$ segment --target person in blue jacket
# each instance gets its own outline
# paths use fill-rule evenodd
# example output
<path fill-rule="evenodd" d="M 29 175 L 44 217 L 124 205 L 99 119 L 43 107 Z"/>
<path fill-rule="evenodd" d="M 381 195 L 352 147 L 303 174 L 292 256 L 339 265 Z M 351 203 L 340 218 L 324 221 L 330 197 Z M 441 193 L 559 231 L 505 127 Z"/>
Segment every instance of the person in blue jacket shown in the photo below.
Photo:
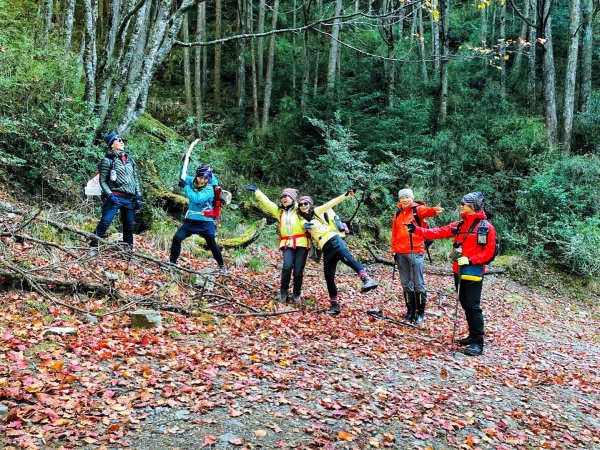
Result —
<path fill-rule="evenodd" d="M 215 222 L 213 216 L 213 208 L 214 190 L 213 186 L 218 185 L 218 182 L 209 165 L 203 164 L 196 169 L 196 176 L 188 176 L 184 179 L 179 179 L 179 186 L 183 189 L 186 196 L 189 200 L 189 205 L 182 225 L 173 237 L 170 255 L 170 262 L 176 264 L 181 252 L 181 242 L 193 234 L 197 234 L 204 238 L 208 247 L 219 266 L 219 270 L 222 274 L 227 272 L 221 251 L 215 240 L 216 231 Z"/>

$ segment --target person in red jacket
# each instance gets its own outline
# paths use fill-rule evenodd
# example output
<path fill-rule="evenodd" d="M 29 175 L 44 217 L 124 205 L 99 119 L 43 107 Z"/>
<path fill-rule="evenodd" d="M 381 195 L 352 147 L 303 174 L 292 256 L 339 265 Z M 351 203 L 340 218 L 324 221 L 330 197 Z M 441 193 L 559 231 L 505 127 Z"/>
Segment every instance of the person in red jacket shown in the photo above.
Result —
<path fill-rule="evenodd" d="M 427 294 L 423 276 L 425 247 L 424 240 L 421 236 L 409 234 L 405 225 L 410 222 L 416 225 L 424 225 L 427 217 L 435 217 L 445 210 L 439 205 L 433 207 L 417 204 L 414 200 L 414 195 L 412 189 L 401 189 L 398 193 L 399 202 L 392 223 L 392 232 L 391 249 L 399 274 L 403 290 L 403 295 L 407 309 L 407 313 L 404 318 L 405 320 L 414 321 L 418 324 L 423 324 Z"/>
<path fill-rule="evenodd" d="M 460 203 L 460 213 L 461 221 L 451 223 L 443 227 L 429 229 L 418 227 L 411 223 L 407 225 L 408 231 L 427 239 L 433 239 L 454 238 L 454 250 L 452 254 L 455 285 L 459 293 L 459 301 L 465 313 L 469 331 L 469 335 L 465 338 L 458 341 L 459 345 L 468 346 L 463 352 L 468 356 L 482 355 L 484 342 L 484 319 L 480 305 L 483 277 L 485 273 L 485 264 L 494 257 L 496 244 L 496 230 L 488 221 L 484 209 L 484 195 L 480 192 L 474 192 L 465 195 Z M 468 266 L 473 266 L 469 272 L 476 272 L 472 269 L 480 269 L 480 275 L 466 275 Z"/>

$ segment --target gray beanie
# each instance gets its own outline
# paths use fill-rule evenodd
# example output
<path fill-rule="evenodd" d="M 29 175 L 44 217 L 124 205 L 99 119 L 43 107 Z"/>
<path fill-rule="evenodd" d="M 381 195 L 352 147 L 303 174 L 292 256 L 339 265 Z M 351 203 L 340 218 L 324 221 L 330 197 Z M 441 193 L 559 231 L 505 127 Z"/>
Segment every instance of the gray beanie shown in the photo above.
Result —
<path fill-rule="evenodd" d="M 412 198 L 410 199 L 414 200 L 414 194 L 412 190 L 407 188 L 403 189 L 400 189 L 398 192 L 398 198 L 407 197 Z"/>
<path fill-rule="evenodd" d="M 481 211 L 484 207 L 484 196 L 482 192 L 474 192 L 466 194 L 462 199 L 463 203 L 471 205 L 471 208 L 476 212 Z"/>

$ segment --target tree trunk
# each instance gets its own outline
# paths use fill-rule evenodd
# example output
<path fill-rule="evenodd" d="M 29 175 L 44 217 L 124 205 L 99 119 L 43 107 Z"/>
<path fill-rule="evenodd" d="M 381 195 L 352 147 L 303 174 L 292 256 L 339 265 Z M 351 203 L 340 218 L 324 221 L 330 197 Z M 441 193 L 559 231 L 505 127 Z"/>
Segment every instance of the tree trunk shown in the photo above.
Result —
<path fill-rule="evenodd" d="M 388 108 L 393 108 L 395 104 L 395 62 L 391 60 L 395 57 L 395 37 L 393 24 L 394 24 L 395 17 L 384 17 L 382 21 L 384 35 L 387 48 L 387 56 L 390 60 L 384 62 L 384 67 L 386 83 L 386 95 Z M 386 15 L 394 5 L 390 5 L 389 0 L 384 0 L 382 3 L 381 15 Z"/>
<path fill-rule="evenodd" d="M 264 37 L 260 36 L 262 37 L 258 37 L 257 44 L 257 60 L 258 82 L 258 86 L 260 90 L 264 85 Z M 259 0 L 258 17 L 258 28 L 257 32 L 260 34 L 265 32 L 265 20 L 266 0 Z"/>
<path fill-rule="evenodd" d="M 222 48 L 222 44 L 216 44 L 214 51 L 214 61 L 213 84 L 213 97 L 214 105 L 217 110 L 221 108 L 221 68 Z M 215 40 L 221 39 L 222 35 L 222 0 L 215 0 Z"/>
<path fill-rule="evenodd" d="M 333 21 L 331 43 L 329 57 L 327 76 L 327 90 L 328 92 L 332 91 L 335 86 L 336 76 L 335 78 L 337 63 L 338 65 L 338 51 L 340 32 L 340 19 L 336 18 Z M 342 0 L 335 0 L 334 16 L 336 17 L 341 14 L 342 6 Z"/>
<path fill-rule="evenodd" d="M 263 130 L 267 127 L 269 120 L 270 105 L 271 99 L 275 53 L 275 41 L 276 37 L 273 33 L 270 38 L 268 53 L 267 70 L 265 78 L 265 84 L 263 105 L 262 124 L 261 123 Z M 279 5 L 280 0 L 274 0 L 272 24 L 272 30 L 276 30 L 277 24 Z"/>
<path fill-rule="evenodd" d="M 295 100 L 296 98 L 296 62 L 297 64 L 296 57 L 296 33 L 293 33 L 292 36 L 291 56 L 292 68 L 292 95 Z M 297 25 L 297 16 L 296 11 L 297 5 L 297 1 L 293 0 L 292 26 L 295 29 Z"/>
<path fill-rule="evenodd" d="M 161 3 L 158 10 L 155 23 L 148 41 L 147 50 L 144 56 L 144 63 L 139 77 L 129 88 L 127 92 L 127 100 L 121 120 L 117 129 L 120 134 L 126 131 L 137 121 L 145 109 L 150 86 L 155 70 L 164 60 L 170 51 L 183 22 L 183 16 L 196 0 L 183 0 L 180 7 L 173 13 L 174 2 Z"/>
<path fill-rule="evenodd" d="M 440 61 L 441 53 L 440 32 L 439 21 L 435 20 L 435 19 L 432 13 L 431 17 L 432 39 L 432 53 L 434 65 L 434 74 L 435 82 L 439 83 L 441 76 L 441 59 Z M 434 0 L 433 4 L 435 8 L 439 8 L 439 0 Z"/>
<path fill-rule="evenodd" d="M 323 44 L 321 39 L 319 35 L 317 46 L 317 52 L 315 60 L 315 72 L 313 82 L 313 96 L 315 97 L 317 96 L 319 81 L 319 71 L 320 59 L 321 53 L 323 49 Z M 317 0 L 317 8 L 319 12 L 319 17 L 323 17 L 323 5 L 322 0 Z M 321 30 L 321 23 L 317 26 L 319 31 Z"/>
<path fill-rule="evenodd" d="M 488 37 L 487 36 L 488 15 L 489 7 L 485 7 L 485 3 L 481 9 L 480 8 L 481 14 L 481 23 L 480 27 L 481 31 L 481 44 L 480 44 L 483 49 L 486 49 L 488 44 L 487 41 Z"/>
<path fill-rule="evenodd" d="M 536 103 L 536 98 L 537 60 L 536 56 L 537 50 L 537 27 L 533 26 L 530 26 L 528 36 L 529 45 L 528 62 L 528 80 L 527 84 L 528 104 L 530 107 L 534 107 Z M 531 11 L 530 16 L 536 23 L 537 13 L 537 0 L 531 0 Z"/>
<path fill-rule="evenodd" d="M 520 78 L 520 74 L 523 56 L 524 51 L 527 38 L 527 34 L 529 26 L 525 21 L 523 21 L 518 39 L 518 43 L 516 52 L 515 61 L 512 67 L 512 72 L 517 80 Z M 531 18 L 530 11 L 530 6 L 531 2 L 536 0 L 524 0 L 524 8 L 523 15 L 527 18 Z M 535 43 L 530 42 L 530 45 L 535 45 Z M 535 23 L 535 16 L 533 20 Z"/>
<path fill-rule="evenodd" d="M 97 5 L 97 0 L 84 0 L 85 14 L 85 27 L 86 45 L 84 53 L 84 69 L 86 76 L 86 81 L 85 85 L 84 98 L 90 105 L 90 110 L 93 110 L 96 102 L 96 73 L 97 61 L 96 38 L 97 15 L 98 15 Z"/>
<path fill-rule="evenodd" d="M 205 100 L 208 89 L 208 51 L 207 47 L 203 46 L 201 56 L 201 78 L 202 82 L 201 89 L 201 98 Z M 198 2 L 198 18 L 200 30 L 199 33 L 199 41 L 205 42 L 207 38 L 206 27 L 206 1 Z"/>
<path fill-rule="evenodd" d="M 587 111 L 589 101 L 592 91 L 592 69 L 593 47 L 593 0 L 582 0 L 583 24 L 582 37 L 581 72 L 581 85 L 580 94 L 581 92 L 580 107 L 580 111 Z"/>
<path fill-rule="evenodd" d="M 500 73 L 501 102 L 502 103 L 501 107 L 504 108 L 506 107 L 506 39 L 506 1 L 502 1 L 500 8 L 500 16 L 499 43 L 500 65 L 501 70 Z"/>
<path fill-rule="evenodd" d="M 190 51 L 190 47 L 183 47 L 183 71 L 185 99 L 187 112 L 187 117 L 193 117 L 194 113 L 192 91 L 192 83 L 191 68 Z M 188 13 L 185 13 L 183 19 L 182 30 L 182 37 L 184 42 L 190 42 L 189 29 L 189 22 Z"/>
<path fill-rule="evenodd" d="M 557 132 L 558 128 L 556 108 L 556 91 L 555 70 L 553 50 L 551 1 L 545 1 L 543 7 L 543 12 L 542 17 L 545 18 L 545 23 L 543 39 L 545 39 L 544 48 L 543 68 L 544 80 L 544 91 L 547 131 L 550 142 L 554 144 L 557 142 Z"/>
<path fill-rule="evenodd" d="M 44 42 L 47 41 L 53 25 L 52 21 L 54 13 L 54 5 L 53 0 L 44 0 L 43 7 L 44 5 L 43 12 L 43 19 L 44 25 L 42 38 Z"/>
<path fill-rule="evenodd" d="M 259 116 L 258 95 L 258 81 L 257 72 L 256 51 L 255 38 L 250 40 L 251 73 L 252 83 L 253 118 L 254 128 L 258 130 L 260 126 Z M 253 6 L 253 0 L 249 0 L 248 13 L 248 29 L 251 34 L 254 33 Z"/>
<path fill-rule="evenodd" d="M 310 72 L 309 45 L 309 30 L 305 29 L 303 32 L 302 62 L 303 72 L 302 79 L 301 104 L 301 108 L 304 109 L 307 107 L 309 94 Z M 303 0 L 303 15 L 304 21 L 303 25 L 307 25 L 309 20 L 309 3 L 305 0 Z"/>
<path fill-rule="evenodd" d="M 421 80 L 424 84 L 428 82 L 428 77 L 426 60 L 425 49 L 425 39 L 423 21 L 423 8 L 420 7 L 418 10 L 418 22 L 419 44 L 419 54 L 420 62 Z"/>
<path fill-rule="evenodd" d="M 448 58 L 449 54 L 448 43 L 449 9 L 449 0 L 440 0 L 441 13 L 441 46 L 442 54 L 441 75 L 439 101 L 438 121 L 441 125 L 446 121 L 447 115 L 449 90 L 448 83 Z"/>
<path fill-rule="evenodd" d="M 242 119 L 244 114 L 246 99 L 245 92 L 246 94 L 246 62 L 245 58 L 246 48 L 246 40 L 239 40 L 237 47 L 237 81 L 236 83 L 237 87 L 238 103 L 237 101 L 238 110 Z M 246 0 L 238 0 L 238 25 L 239 33 L 244 34 L 246 33 Z"/>
<path fill-rule="evenodd" d="M 571 7 L 569 25 L 569 38 L 570 42 L 568 51 L 565 84 L 564 110 L 563 119 L 562 148 L 564 153 L 569 153 L 571 149 L 572 131 L 573 119 L 575 104 L 576 74 L 577 70 L 579 46 L 579 35 L 581 15 L 581 7 L 580 0 L 571 0 Z"/>
<path fill-rule="evenodd" d="M 72 38 L 73 32 L 74 16 L 75 10 L 76 0 L 67 0 L 66 8 L 65 29 L 65 51 L 67 54 L 71 52 Z"/>
<path fill-rule="evenodd" d="M 202 139 L 203 108 L 204 94 L 202 87 L 203 81 L 203 72 L 204 68 L 202 59 L 204 47 L 197 46 L 194 50 L 194 89 L 195 107 L 196 129 L 196 134 L 197 138 Z M 204 31 L 205 24 L 204 22 L 203 7 L 204 9 L 206 4 L 204 1 L 197 4 L 196 25 L 196 40 L 202 42 L 202 35 Z"/>

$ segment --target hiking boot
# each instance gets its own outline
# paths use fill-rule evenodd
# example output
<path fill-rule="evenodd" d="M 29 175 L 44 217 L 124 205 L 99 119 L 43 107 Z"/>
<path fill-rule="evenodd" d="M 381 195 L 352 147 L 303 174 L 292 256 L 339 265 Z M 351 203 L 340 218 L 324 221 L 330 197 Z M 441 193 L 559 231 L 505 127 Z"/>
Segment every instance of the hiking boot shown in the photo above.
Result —
<path fill-rule="evenodd" d="M 278 293 L 276 297 L 276 301 L 277 301 L 280 303 L 284 304 L 288 303 L 289 299 L 289 294 L 287 293 Z"/>
<path fill-rule="evenodd" d="M 416 308 L 415 301 L 414 292 L 406 291 L 404 293 L 405 303 L 407 308 L 407 312 L 405 316 L 404 315 L 404 319 L 411 322 L 415 320 L 416 316 Z"/>
<path fill-rule="evenodd" d="M 302 301 L 302 299 L 301 295 L 294 295 L 293 298 L 295 303 L 301 303 Z"/>
<path fill-rule="evenodd" d="M 331 316 L 336 316 L 340 314 L 341 312 L 340 304 L 337 302 L 330 302 L 330 306 L 326 313 L 327 314 Z"/>
<path fill-rule="evenodd" d="M 477 356 L 482 354 L 483 352 L 483 345 L 481 344 L 476 343 L 472 343 L 465 349 L 464 349 L 463 353 L 468 356 Z"/>
<path fill-rule="evenodd" d="M 465 338 L 458 340 L 457 343 L 462 346 L 468 346 L 472 343 L 472 339 L 470 335 Z"/>
<path fill-rule="evenodd" d="M 415 323 L 418 325 L 422 325 L 425 320 L 425 315 L 424 317 L 425 312 L 426 300 L 426 293 L 422 292 L 414 292 L 416 307 L 416 316 Z"/>
<path fill-rule="evenodd" d="M 223 266 L 219 266 L 219 273 L 222 274 L 228 274 L 228 271 L 226 266 L 222 265 Z"/>
<path fill-rule="evenodd" d="M 377 288 L 378 284 L 375 280 L 372 279 L 367 275 L 366 274 L 361 277 L 362 282 L 363 280 L 363 284 L 361 287 L 361 292 L 364 293 L 368 292 L 376 288 Z"/>

